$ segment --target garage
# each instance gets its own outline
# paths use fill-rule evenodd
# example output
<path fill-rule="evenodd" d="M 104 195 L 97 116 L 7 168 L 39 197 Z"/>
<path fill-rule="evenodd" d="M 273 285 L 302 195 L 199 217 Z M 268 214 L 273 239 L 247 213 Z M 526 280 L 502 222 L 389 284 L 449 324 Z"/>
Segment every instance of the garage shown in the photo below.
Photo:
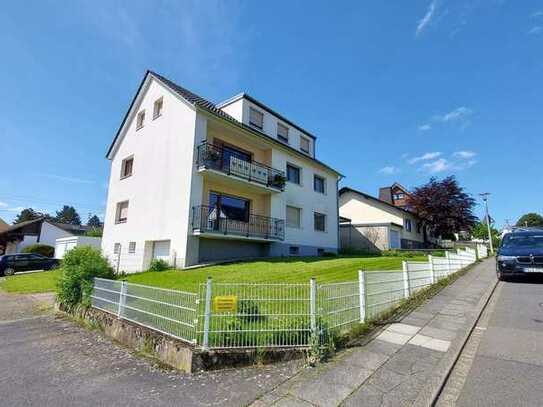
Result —
<path fill-rule="evenodd" d="M 170 240 L 166 240 L 162 241 L 154 241 L 153 244 L 152 258 L 154 259 L 158 259 L 163 260 L 169 263 L 170 261 Z"/>

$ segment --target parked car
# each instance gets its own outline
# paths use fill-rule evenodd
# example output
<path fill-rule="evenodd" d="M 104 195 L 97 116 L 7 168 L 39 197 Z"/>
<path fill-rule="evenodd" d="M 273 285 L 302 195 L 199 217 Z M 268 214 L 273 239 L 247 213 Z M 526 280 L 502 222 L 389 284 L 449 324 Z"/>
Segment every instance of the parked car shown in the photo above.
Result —
<path fill-rule="evenodd" d="M 510 276 L 527 275 L 538 275 L 543 276 L 543 228 L 524 228 L 514 230 L 510 233 L 505 234 L 497 254 L 497 260 L 496 267 L 498 279 L 503 280 Z"/>
<path fill-rule="evenodd" d="M 0 256 L 0 275 L 4 275 L 9 276 L 21 271 L 38 270 L 49 270 L 59 265 L 59 260 L 54 258 L 50 258 L 37 254 L 14 254 L 12 255 L 6 255 Z"/>

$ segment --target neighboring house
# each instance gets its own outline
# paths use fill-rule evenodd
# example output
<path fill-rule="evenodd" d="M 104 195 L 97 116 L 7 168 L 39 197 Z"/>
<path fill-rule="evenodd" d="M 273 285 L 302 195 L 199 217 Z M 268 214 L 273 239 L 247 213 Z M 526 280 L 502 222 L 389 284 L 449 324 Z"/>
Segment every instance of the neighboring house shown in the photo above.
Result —
<path fill-rule="evenodd" d="M 9 227 L 9 226 L 4 220 L 0 218 L 0 233 L 8 229 Z"/>
<path fill-rule="evenodd" d="M 408 198 L 411 194 L 407 189 L 400 184 L 396 182 L 391 186 L 387 187 L 383 187 L 379 189 L 379 199 L 386 202 L 403 209 L 409 209 Z"/>
<path fill-rule="evenodd" d="M 423 223 L 414 213 L 359 191 L 344 186 L 339 192 L 339 212 L 341 217 L 340 229 L 341 247 L 363 250 L 412 249 L 423 248 L 427 246 L 429 242 Z"/>
<path fill-rule="evenodd" d="M 87 227 L 83 226 L 57 223 L 46 219 L 42 217 L 37 219 L 23 222 L 10 226 L 5 230 L 0 232 L 0 253 L 7 254 L 19 253 L 27 246 L 38 243 L 49 245 L 54 247 L 56 243 L 56 239 L 66 237 L 82 235 L 87 232 Z"/>
<path fill-rule="evenodd" d="M 217 106 L 159 75 L 148 70 L 107 153 L 111 167 L 106 214 L 101 248 L 110 259 L 120 261 L 119 269 L 130 272 L 147 268 L 153 258 L 163 259 L 178 267 L 228 259 L 291 255 L 313 255 L 338 251 L 338 231 L 337 185 L 341 174 L 315 158 L 315 136 L 246 94 L 240 94 Z"/>
<path fill-rule="evenodd" d="M 81 236 L 70 236 L 56 239 L 55 246 L 55 253 L 54 257 L 58 259 L 63 259 L 67 252 L 68 252 L 74 248 L 87 246 L 88 247 L 93 247 L 99 249 L 101 248 L 101 237 Z"/>

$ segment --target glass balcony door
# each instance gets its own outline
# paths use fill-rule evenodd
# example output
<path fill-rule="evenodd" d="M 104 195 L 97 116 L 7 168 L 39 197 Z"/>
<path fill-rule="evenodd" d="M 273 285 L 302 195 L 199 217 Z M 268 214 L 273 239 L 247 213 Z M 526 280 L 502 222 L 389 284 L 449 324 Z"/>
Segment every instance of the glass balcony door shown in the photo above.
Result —
<path fill-rule="evenodd" d="M 250 212 L 250 201 L 247 199 L 241 198 L 214 192 L 210 192 L 209 197 L 209 212 L 208 216 L 209 228 L 213 230 L 221 230 L 226 222 L 233 223 L 240 227 L 249 222 Z"/>

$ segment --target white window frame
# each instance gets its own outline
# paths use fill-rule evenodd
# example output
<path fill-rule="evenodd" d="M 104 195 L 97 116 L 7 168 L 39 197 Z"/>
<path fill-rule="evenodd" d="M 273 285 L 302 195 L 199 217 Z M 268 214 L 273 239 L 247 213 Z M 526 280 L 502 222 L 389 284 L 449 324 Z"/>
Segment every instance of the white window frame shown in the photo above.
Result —
<path fill-rule="evenodd" d="M 292 205 L 286 205 L 286 212 L 285 221 L 286 225 L 288 228 L 297 229 L 301 229 L 302 227 L 302 208 L 297 207 Z M 290 208 L 294 209 L 298 211 L 298 225 L 293 225 L 289 224 L 288 219 L 288 209 Z"/>
<path fill-rule="evenodd" d="M 289 127 L 279 122 L 277 122 L 277 136 L 278 140 L 283 142 L 287 144 L 289 144 Z M 280 135 L 280 131 L 278 130 L 281 128 L 285 129 L 286 136 Z"/>
<path fill-rule="evenodd" d="M 309 155 L 311 155 L 311 141 L 310 139 L 306 137 L 301 135 L 300 138 L 300 151 L 301 151 Z M 308 146 L 307 152 L 302 146 L 302 140 L 306 141 Z"/>
<path fill-rule="evenodd" d="M 136 251 L 136 242 L 134 241 L 130 242 L 129 241 L 128 252 L 130 254 L 134 254 Z"/>
<path fill-rule="evenodd" d="M 154 120 L 162 116 L 163 109 L 164 105 L 163 97 L 161 97 L 156 100 L 155 101 L 153 105 L 153 120 Z M 157 107 L 160 106 L 160 112 L 159 110 L 157 114 Z"/>
<path fill-rule="evenodd" d="M 114 246 L 113 253 L 117 255 L 121 253 L 121 243 L 114 243 Z"/>
<path fill-rule="evenodd" d="M 412 230 L 412 224 L 411 219 L 406 219 L 408 218 L 404 219 L 404 227 L 407 232 L 411 232 Z"/>
<path fill-rule="evenodd" d="M 289 162 L 287 162 L 286 167 L 285 173 L 286 173 L 287 182 L 292 183 L 290 184 L 298 185 L 302 186 L 302 168 L 296 165 Z M 298 170 L 299 178 L 299 182 L 297 183 L 289 180 L 288 177 L 288 168 L 289 166 L 297 169 Z"/>
<path fill-rule="evenodd" d="M 126 204 L 126 212 L 128 212 L 129 207 L 129 202 L 130 201 L 126 200 L 117 203 L 116 208 L 115 220 L 115 224 L 120 224 L 127 223 L 128 215 L 128 213 L 127 213 L 125 218 L 121 218 L 121 215 L 122 205 Z"/>
<path fill-rule="evenodd" d="M 139 130 L 144 127 L 145 123 L 145 109 L 138 112 L 136 120 L 136 131 Z"/>
<path fill-rule="evenodd" d="M 319 232 L 323 232 L 323 233 L 327 232 L 328 228 L 327 227 L 327 218 L 328 218 L 326 214 L 320 212 L 314 211 L 313 214 L 313 221 L 314 231 Z M 316 226 L 317 224 L 315 220 L 315 215 L 322 215 L 324 218 L 324 230 L 317 229 Z"/>
<path fill-rule="evenodd" d="M 254 127 L 258 129 L 262 130 L 264 125 L 264 113 L 261 111 L 253 107 L 250 107 L 249 110 L 249 124 Z M 259 126 L 258 124 L 253 122 L 252 120 L 253 112 L 254 112 L 261 117 L 261 123 Z"/>
<path fill-rule="evenodd" d="M 134 156 L 132 155 L 122 160 L 121 168 L 121 172 L 120 179 L 124 179 L 129 177 L 133 175 L 134 169 Z M 131 160 L 132 160 L 132 165 L 130 174 L 126 175 L 125 176 L 126 163 Z"/>
<path fill-rule="evenodd" d="M 327 191 L 327 179 L 324 177 L 317 174 L 314 174 L 313 181 L 313 190 L 318 193 L 320 193 L 326 195 Z M 323 190 L 322 192 L 317 190 L 315 186 L 315 181 L 317 178 L 322 180 L 323 186 Z"/>

